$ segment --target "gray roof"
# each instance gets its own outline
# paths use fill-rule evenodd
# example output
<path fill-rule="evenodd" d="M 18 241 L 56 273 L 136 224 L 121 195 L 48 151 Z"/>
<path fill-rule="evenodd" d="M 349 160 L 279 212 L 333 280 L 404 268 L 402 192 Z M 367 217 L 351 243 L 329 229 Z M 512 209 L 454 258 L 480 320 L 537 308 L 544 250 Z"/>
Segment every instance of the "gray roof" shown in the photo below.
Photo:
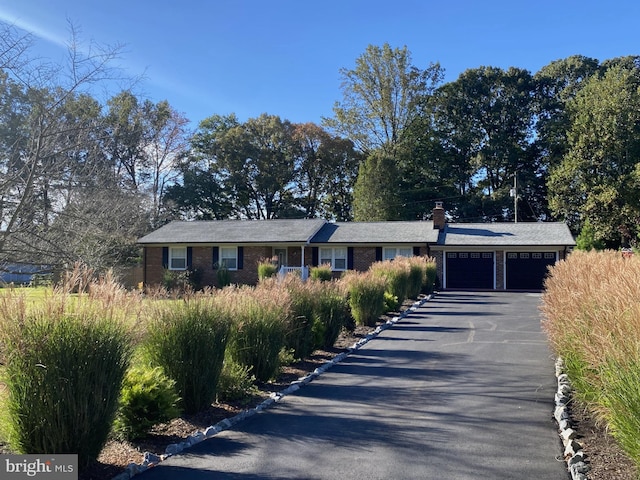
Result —
<path fill-rule="evenodd" d="M 328 223 L 312 238 L 311 243 L 358 244 L 389 244 L 400 243 L 414 244 L 436 243 L 438 236 L 438 230 L 433 229 L 433 221 L 388 221 L 386 222 L 348 222 Z"/>
<path fill-rule="evenodd" d="M 327 222 L 322 219 L 276 219 L 272 220 L 232 220 L 210 221 L 174 221 L 139 239 L 138 244 L 165 244 L 230 243 L 234 244 L 251 243 L 306 243 Z"/>
<path fill-rule="evenodd" d="M 499 223 L 447 224 L 439 239 L 438 245 L 449 246 L 572 246 L 576 244 L 566 223 L 535 222 L 537 223 Z"/>

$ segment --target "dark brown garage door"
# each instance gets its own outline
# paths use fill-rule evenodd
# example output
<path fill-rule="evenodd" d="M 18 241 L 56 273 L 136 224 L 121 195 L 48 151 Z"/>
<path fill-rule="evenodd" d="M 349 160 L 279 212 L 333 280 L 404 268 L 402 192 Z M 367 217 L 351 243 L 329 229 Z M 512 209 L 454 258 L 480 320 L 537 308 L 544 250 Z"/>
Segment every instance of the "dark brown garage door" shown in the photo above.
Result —
<path fill-rule="evenodd" d="M 446 252 L 446 287 L 452 289 L 494 289 L 494 256 L 493 252 Z"/>
<path fill-rule="evenodd" d="M 556 252 L 507 252 L 506 259 L 506 288 L 513 290 L 542 290 L 544 279 L 548 272 L 548 266 L 553 265 L 556 260 Z"/>

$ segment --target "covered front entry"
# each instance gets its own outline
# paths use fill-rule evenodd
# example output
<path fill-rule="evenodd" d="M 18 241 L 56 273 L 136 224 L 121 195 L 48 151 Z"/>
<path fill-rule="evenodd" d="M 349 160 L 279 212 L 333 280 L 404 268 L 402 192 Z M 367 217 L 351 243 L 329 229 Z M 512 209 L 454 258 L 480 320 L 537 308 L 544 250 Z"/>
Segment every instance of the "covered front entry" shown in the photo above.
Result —
<path fill-rule="evenodd" d="M 494 252 L 445 252 L 446 262 L 445 268 L 446 282 L 445 287 L 451 289 L 494 289 L 495 281 Z"/>
<path fill-rule="evenodd" d="M 557 257 L 557 252 L 506 252 L 506 288 L 510 290 L 542 290 L 544 286 L 544 280 L 548 272 L 548 267 L 556 263 Z"/>

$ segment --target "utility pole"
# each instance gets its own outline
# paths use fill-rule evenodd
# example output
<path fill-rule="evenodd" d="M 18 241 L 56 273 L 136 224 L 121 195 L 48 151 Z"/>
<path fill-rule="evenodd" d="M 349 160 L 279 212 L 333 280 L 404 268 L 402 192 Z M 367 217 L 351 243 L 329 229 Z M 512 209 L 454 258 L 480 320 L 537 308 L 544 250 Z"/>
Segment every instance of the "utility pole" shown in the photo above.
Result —
<path fill-rule="evenodd" d="M 517 223 L 518 214 L 517 203 L 518 198 L 517 189 L 517 173 L 518 172 L 514 173 L 514 185 L 513 187 L 510 191 L 510 196 L 514 198 L 514 223 Z"/>

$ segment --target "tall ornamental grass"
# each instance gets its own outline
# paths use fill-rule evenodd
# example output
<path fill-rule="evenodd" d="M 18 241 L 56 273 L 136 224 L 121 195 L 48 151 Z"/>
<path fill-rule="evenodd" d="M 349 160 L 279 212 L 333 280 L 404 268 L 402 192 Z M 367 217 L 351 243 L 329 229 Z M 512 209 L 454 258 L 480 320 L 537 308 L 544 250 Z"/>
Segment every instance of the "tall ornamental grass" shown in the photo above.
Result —
<path fill-rule="evenodd" d="M 104 298 L 90 298 L 85 295 L 74 297 L 58 292 L 38 303 L 29 305 L 20 297 L 6 292 L 0 299 L 0 338 L 4 368 L 1 378 L 7 387 L 6 410 L 7 435 L 12 451 L 31 454 L 77 453 L 81 469 L 97 458 L 106 441 L 116 413 L 121 385 L 131 357 L 133 345 L 128 312 L 108 299 L 123 297 L 124 293 L 114 284 L 107 282 L 100 287 Z"/>
<path fill-rule="evenodd" d="M 315 313 L 316 323 L 322 327 L 318 328 L 319 335 L 315 337 L 317 342 L 316 346 L 320 348 L 329 348 L 333 347 L 343 328 L 347 327 L 352 323 L 351 313 L 348 301 L 347 293 L 341 283 L 337 282 L 327 282 L 323 281 L 316 297 Z"/>
<path fill-rule="evenodd" d="M 209 406 L 215 401 L 217 384 L 221 373 L 225 352 L 231 329 L 231 318 L 229 308 L 214 295 L 199 295 L 180 301 L 162 301 L 154 304 L 145 343 L 145 351 L 152 364 L 162 367 L 167 376 L 173 380 L 184 410 L 188 413 L 195 413 Z"/>
<path fill-rule="evenodd" d="M 361 273 L 357 272 L 348 272 L 343 278 L 348 292 L 349 304 L 352 315 L 357 325 L 373 326 L 384 312 L 384 294 L 387 289 L 387 281 L 385 277 L 376 274 L 370 271 Z"/>
<path fill-rule="evenodd" d="M 285 289 L 275 289 L 244 287 L 227 288 L 220 294 L 232 309 L 233 329 L 229 350 L 232 359 L 239 364 L 250 368 L 251 373 L 259 380 L 267 381 L 273 378 L 278 374 L 280 367 L 280 353 L 284 348 L 288 317 L 290 309 L 290 298 Z"/>
<path fill-rule="evenodd" d="M 397 299 L 398 304 L 401 305 L 408 298 L 409 284 L 409 266 L 405 259 L 398 258 L 397 260 L 388 260 L 375 263 L 371 265 L 370 270 L 374 275 L 385 279 L 386 283 L 386 291 Z"/>
<path fill-rule="evenodd" d="M 555 352 L 564 359 L 566 370 L 573 382 L 577 399 L 607 424 L 609 430 L 636 464 L 640 467 L 640 447 L 637 441 L 640 435 L 640 260 L 637 256 L 626 258 L 619 252 L 589 252 L 575 251 L 566 260 L 559 262 L 552 268 L 546 282 L 546 291 L 543 297 L 543 327 Z"/>
<path fill-rule="evenodd" d="M 293 350 L 294 358 L 300 359 L 311 355 L 315 347 L 314 335 L 316 319 L 317 299 L 323 287 L 320 282 L 312 281 L 303 282 L 297 275 L 287 275 L 282 282 L 271 284 L 274 289 L 284 288 L 290 299 L 290 307 L 285 340 L 287 348 Z"/>

